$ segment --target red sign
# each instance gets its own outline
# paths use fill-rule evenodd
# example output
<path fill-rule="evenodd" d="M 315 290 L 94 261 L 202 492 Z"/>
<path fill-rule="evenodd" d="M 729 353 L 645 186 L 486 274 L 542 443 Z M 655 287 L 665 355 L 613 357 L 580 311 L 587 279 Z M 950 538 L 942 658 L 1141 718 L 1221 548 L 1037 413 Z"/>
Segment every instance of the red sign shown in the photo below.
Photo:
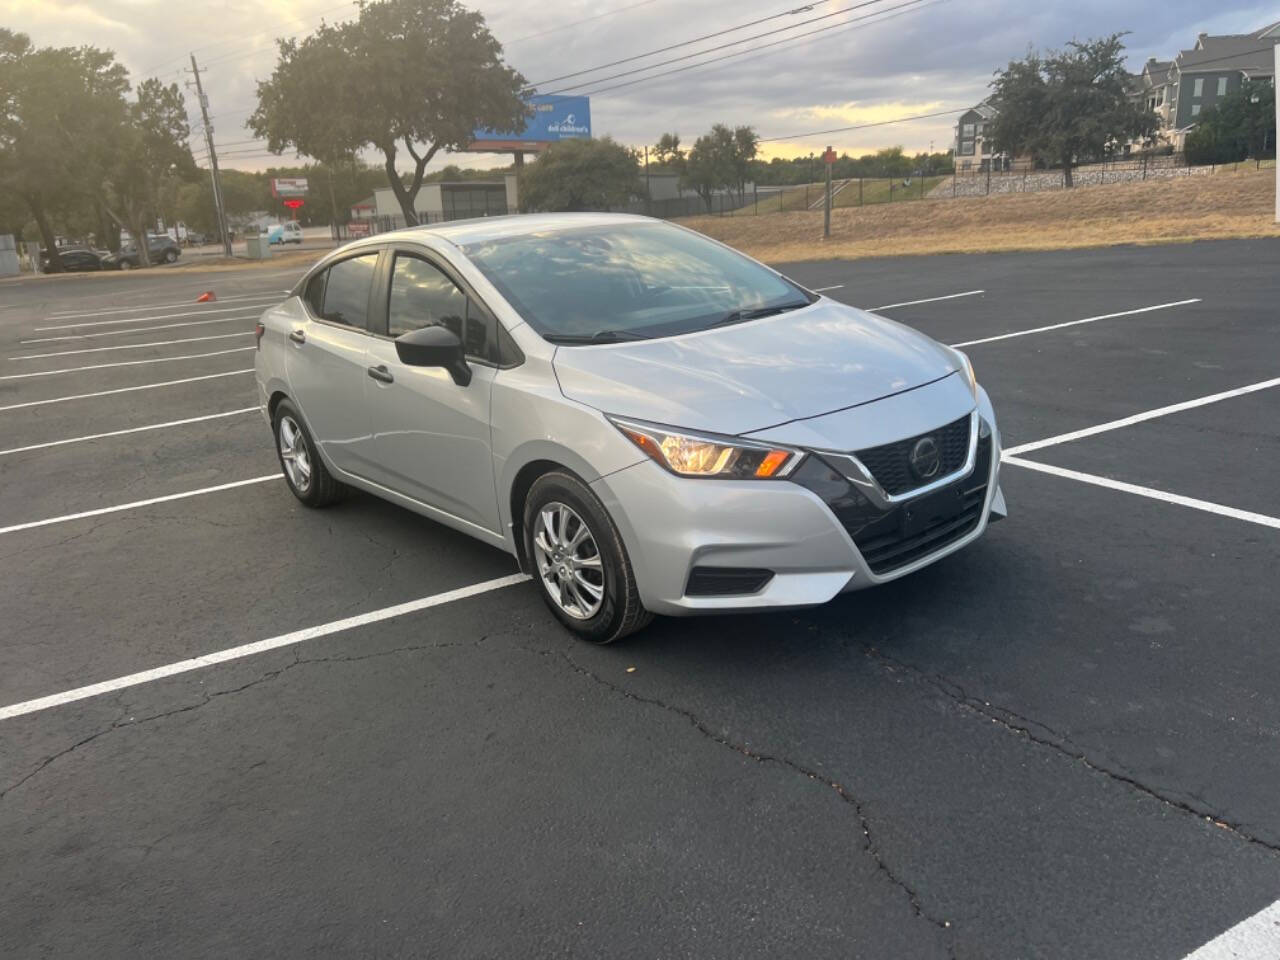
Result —
<path fill-rule="evenodd" d="M 360 237 L 369 236 L 371 232 L 371 225 L 366 221 L 350 221 L 347 226 L 349 236 L 354 237 Z"/>
<path fill-rule="evenodd" d="M 304 200 L 295 198 L 282 200 L 282 202 L 285 207 L 296 210 L 304 205 Z"/>
<path fill-rule="evenodd" d="M 823 161 L 828 164 L 832 164 L 837 161 L 837 156 L 833 149 L 828 148 L 822 156 Z"/>

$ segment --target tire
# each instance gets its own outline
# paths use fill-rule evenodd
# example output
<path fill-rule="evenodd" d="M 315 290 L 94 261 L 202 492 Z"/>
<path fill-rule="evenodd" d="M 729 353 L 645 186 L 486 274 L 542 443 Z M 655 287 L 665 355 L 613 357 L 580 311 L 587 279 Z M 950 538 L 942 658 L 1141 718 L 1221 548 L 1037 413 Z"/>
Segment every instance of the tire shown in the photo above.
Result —
<path fill-rule="evenodd" d="M 121 260 L 118 264 L 118 270 L 128 270 L 132 269 L 132 264 L 127 260 Z"/>
<path fill-rule="evenodd" d="M 612 643 L 646 626 L 653 617 L 641 604 L 634 572 L 617 527 L 600 501 L 586 485 L 567 472 L 553 471 L 536 479 L 525 501 L 522 529 L 526 555 L 536 587 L 549 609 L 566 628 L 585 640 L 600 644 Z M 545 547 L 563 547 L 577 536 L 580 524 L 586 526 L 587 536 L 573 551 L 548 551 Z M 594 610 L 594 587 L 602 591 Z"/>
<path fill-rule="evenodd" d="M 177 251 L 171 249 L 166 251 L 164 258 L 165 262 L 170 264 L 176 262 L 179 255 Z"/>
<path fill-rule="evenodd" d="M 346 488 L 329 473 L 304 422 L 291 401 L 285 399 L 278 404 L 273 415 L 272 427 L 279 464 L 289 489 L 300 502 L 311 508 L 322 508 L 341 498 Z"/>

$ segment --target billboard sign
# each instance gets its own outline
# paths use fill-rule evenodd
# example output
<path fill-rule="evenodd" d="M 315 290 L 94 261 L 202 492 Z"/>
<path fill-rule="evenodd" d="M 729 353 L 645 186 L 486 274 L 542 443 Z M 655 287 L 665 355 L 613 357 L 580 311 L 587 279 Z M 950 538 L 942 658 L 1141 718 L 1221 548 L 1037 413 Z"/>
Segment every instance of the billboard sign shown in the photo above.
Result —
<path fill-rule="evenodd" d="M 272 178 L 271 183 L 272 195 L 277 198 L 305 196 L 308 191 L 308 182 L 306 178 Z"/>
<path fill-rule="evenodd" d="M 537 95 L 528 99 L 531 111 L 523 132 L 517 133 L 480 129 L 474 130 L 474 141 L 467 149 L 473 152 L 527 150 L 537 150 L 559 140 L 589 138 L 591 131 L 589 97 L 581 96 Z"/>

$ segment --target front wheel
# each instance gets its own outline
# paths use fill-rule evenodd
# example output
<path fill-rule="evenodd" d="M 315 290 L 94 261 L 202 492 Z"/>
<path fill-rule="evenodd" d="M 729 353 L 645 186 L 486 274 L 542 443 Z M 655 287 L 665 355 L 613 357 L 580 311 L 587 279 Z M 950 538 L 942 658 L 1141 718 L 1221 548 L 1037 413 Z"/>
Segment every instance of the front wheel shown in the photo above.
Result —
<path fill-rule="evenodd" d="M 296 498 L 306 506 L 316 508 L 328 505 L 341 497 L 345 487 L 330 475 L 298 413 L 290 401 L 282 400 L 275 410 L 272 423 L 279 461 L 287 484 Z"/>
<path fill-rule="evenodd" d="M 172 264 L 178 259 L 178 252 L 173 250 L 168 250 L 165 254 L 165 262 Z"/>
<path fill-rule="evenodd" d="M 594 493 L 576 477 L 559 471 L 543 475 L 533 485 L 526 500 L 523 522 L 526 553 L 543 599 L 560 622 L 582 638 L 601 644 L 617 640 L 644 627 L 653 618 L 640 602 L 634 571 L 616 526 Z"/>

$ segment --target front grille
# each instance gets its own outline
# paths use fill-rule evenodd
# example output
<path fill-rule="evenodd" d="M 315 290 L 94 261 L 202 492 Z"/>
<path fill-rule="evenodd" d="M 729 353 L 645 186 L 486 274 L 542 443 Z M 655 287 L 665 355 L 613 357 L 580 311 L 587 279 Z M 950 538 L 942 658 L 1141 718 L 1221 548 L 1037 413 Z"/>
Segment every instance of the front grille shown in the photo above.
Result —
<path fill-rule="evenodd" d="M 810 489 L 824 500 L 853 540 L 873 573 L 882 575 L 904 567 L 941 549 L 973 532 L 981 521 L 990 476 L 992 440 L 989 435 L 978 440 L 974 469 L 966 476 L 935 492 L 909 500 L 884 511 L 874 505 L 836 470 L 817 455 L 809 455 L 790 479 Z"/>
<path fill-rule="evenodd" d="M 970 432 L 970 419 L 968 415 L 936 430 L 884 445 L 855 452 L 854 456 L 866 467 L 883 490 L 890 495 L 899 495 L 954 472 L 963 466 L 967 457 Z M 940 454 L 940 467 L 934 476 L 924 480 L 918 479 L 911 470 L 909 459 L 912 448 L 921 438 L 931 435 L 938 443 Z"/>

